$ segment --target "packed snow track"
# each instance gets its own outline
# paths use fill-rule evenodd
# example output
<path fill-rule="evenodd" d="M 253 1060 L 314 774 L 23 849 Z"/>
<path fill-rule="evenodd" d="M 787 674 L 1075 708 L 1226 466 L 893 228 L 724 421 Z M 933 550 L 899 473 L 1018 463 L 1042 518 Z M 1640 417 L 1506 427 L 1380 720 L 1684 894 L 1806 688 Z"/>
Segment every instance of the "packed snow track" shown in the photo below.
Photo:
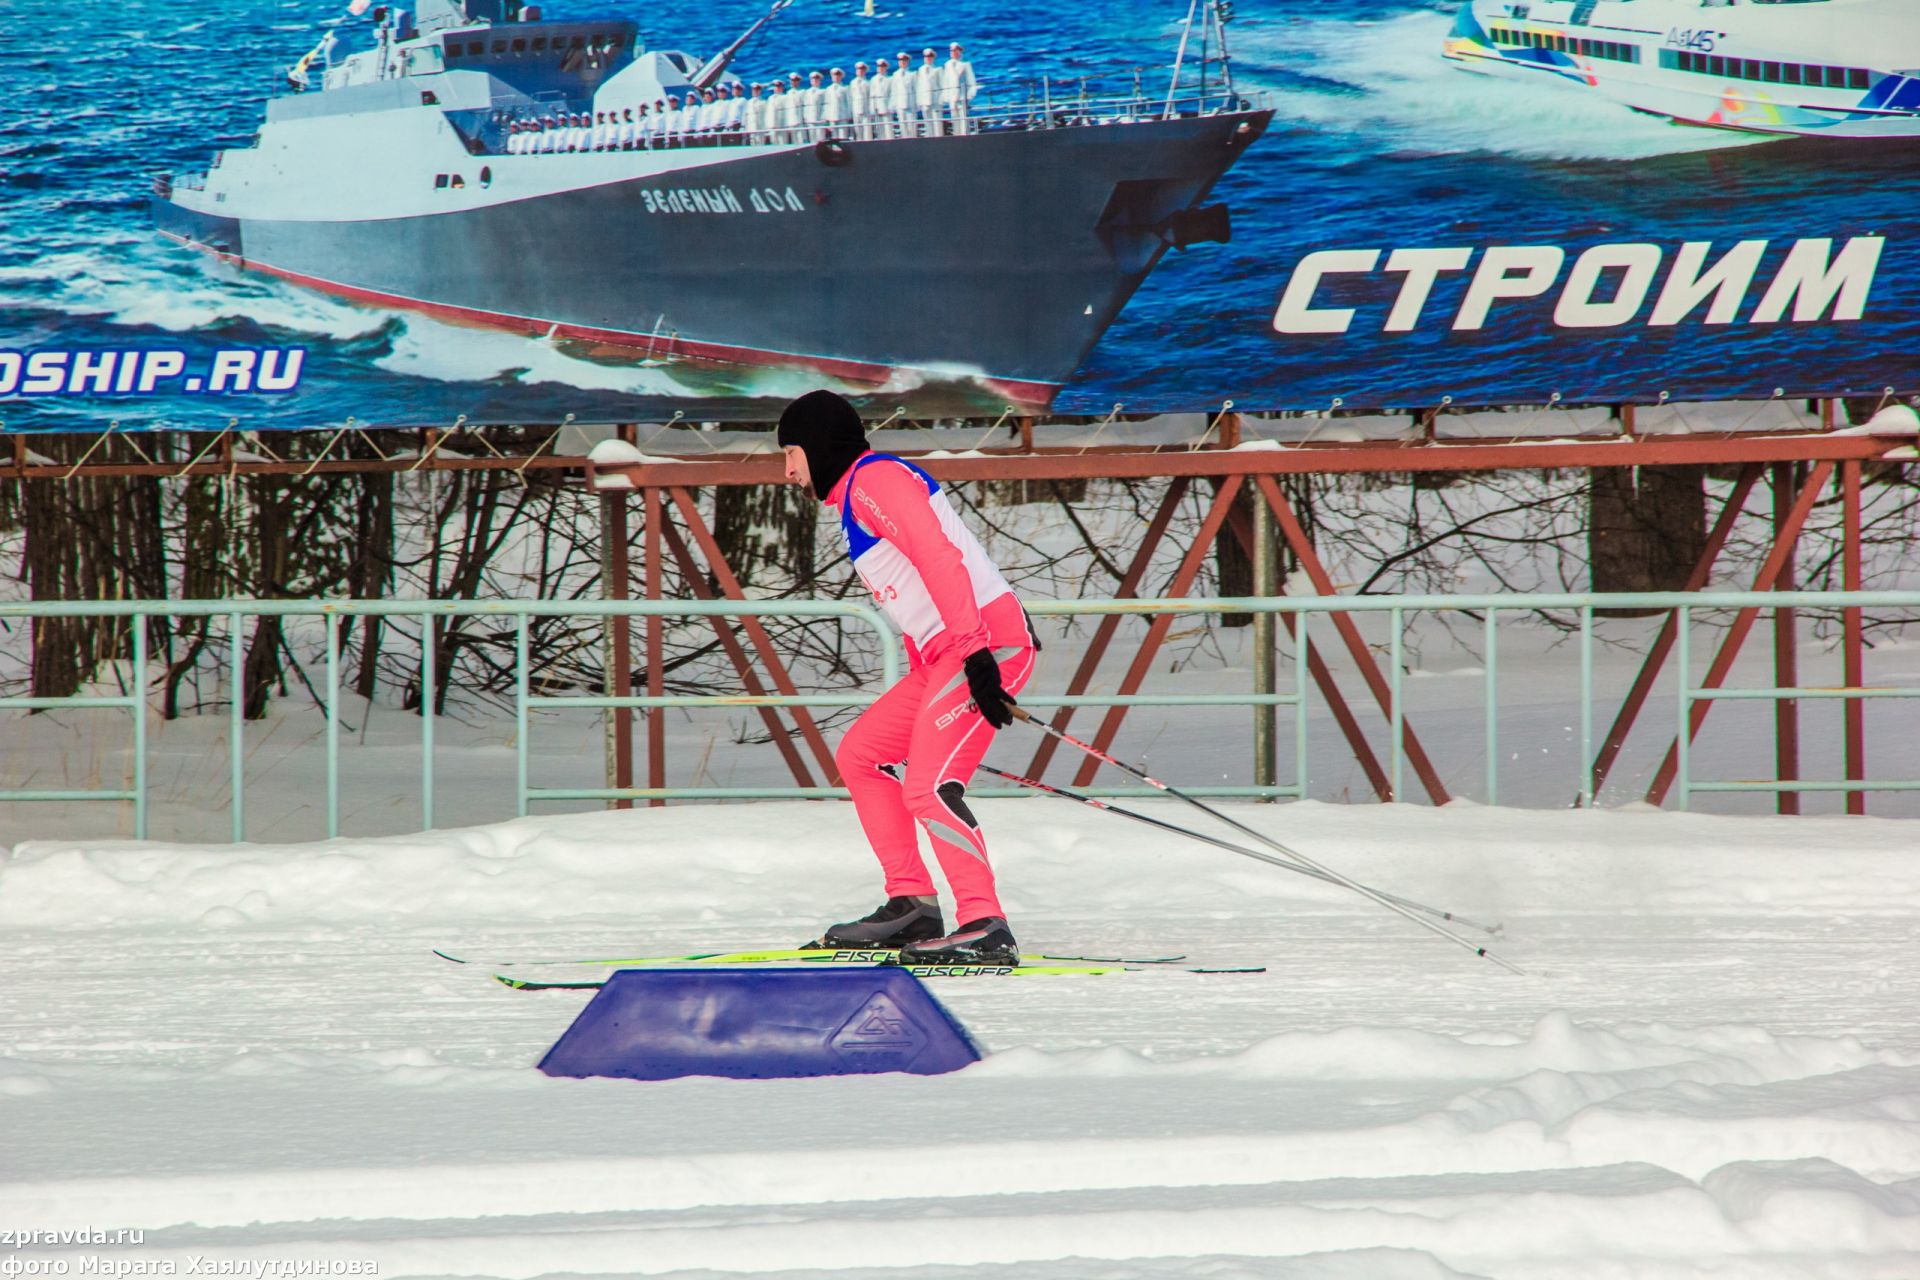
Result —
<path fill-rule="evenodd" d="M 1018 936 L 1030 950 L 1189 955 L 1197 964 L 1265 964 L 1261 974 L 931 980 L 990 1054 L 957 1074 L 760 1082 L 553 1080 L 531 1068 L 592 993 L 513 991 L 432 956 L 665 952 L 791 945 L 879 899 L 850 808 L 794 802 L 579 815 L 371 840 L 229 847 L 34 840 L 0 853 L 0 1259 L 53 1274 L 276 1274 L 1149 1278 L 1183 1276 L 1353 1280 L 1909 1278 L 1920 1274 L 1920 984 L 1912 961 L 1920 877 L 1913 824 L 1886 820 L 1304 804 L 1236 807 L 1233 813 L 1349 877 L 1505 928 L 1490 945 L 1529 972 L 1515 977 L 1345 890 L 1045 798 L 980 804 Z"/>

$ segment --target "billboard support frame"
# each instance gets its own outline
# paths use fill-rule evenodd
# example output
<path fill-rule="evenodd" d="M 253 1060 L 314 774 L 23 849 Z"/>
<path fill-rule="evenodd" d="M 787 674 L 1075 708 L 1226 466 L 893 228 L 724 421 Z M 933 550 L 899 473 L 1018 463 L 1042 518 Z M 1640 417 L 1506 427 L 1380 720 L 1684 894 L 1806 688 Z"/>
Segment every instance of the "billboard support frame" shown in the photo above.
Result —
<path fill-rule="evenodd" d="M 1765 475 L 1782 504 L 1754 590 L 1787 590 L 1786 566 L 1820 488 L 1837 477 L 1843 490 L 1843 553 L 1848 589 L 1859 589 L 1860 545 L 1859 481 L 1863 464 L 1915 446 L 1913 438 L 1822 432 L 1817 434 L 1743 433 L 1640 436 L 1624 413 L 1622 435 L 1585 440 L 1440 442 L 1431 434 L 1437 410 L 1421 415 L 1418 441 L 1241 447 L 1240 421 L 1228 400 L 1195 446 L 1036 447 L 1030 418 L 1018 420 L 1018 446 L 915 458 L 940 481 L 1165 478 L 1171 482 L 1118 584 L 1116 597 L 1145 599 L 1139 586 L 1175 512 L 1196 478 L 1213 482 L 1212 502 L 1163 595 L 1183 595 L 1218 538 L 1231 535 L 1251 551 L 1251 522 L 1233 499 L 1249 482 L 1260 494 L 1317 595 L 1338 592 L 1278 481 L 1280 475 L 1571 469 L 1623 466 L 1738 465 L 1742 468 L 1685 590 L 1701 591 L 1754 485 Z M 779 458 L 762 453 L 658 458 L 587 468 L 589 485 L 656 490 L 670 496 L 682 517 L 704 529 L 690 490 L 703 485 L 783 483 Z M 1390 727 L 1396 759 L 1405 758 L 1436 805 L 1451 797 L 1351 616 L 1336 612 L 1333 620 L 1357 669 Z M 1598 794 L 1672 645 L 1678 615 L 1670 614 L 1590 765 L 1591 794 Z M 1396 799 L 1393 784 L 1317 648 L 1308 650 L 1308 670 L 1379 798 Z M 1116 636 L 1121 615 L 1103 617 L 1068 685 L 1069 696 L 1089 688 Z M 1136 693 L 1165 637 L 1171 618 L 1159 614 L 1136 649 L 1117 692 Z M 1845 780 L 1862 781 L 1865 775 L 1863 699 L 1846 698 Z M 1798 777 L 1797 709 L 1776 711 L 1776 771 L 1782 781 Z M 1723 681 L 1761 609 L 1743 609 L 1701 688 Z M 1798 666 L 1791 614 L 1775 623 L 1775 680 L 1789 682 Z M 1848 690 L 1856 688 L 1863 662 L 1858 610 L 1847 610 L 1843 648 Z M 1105 749 L 1116 738 L 1127 707 L 1110 707 L 1094 737 Z M 1677 741 L 1646 797 L 1655 805 L 1664 801 Z M 1690 739 L 1703 725 L 1714 699 L 1702 696 L 1689 708 Z M 1052 759 L 1051 739 L 1037 748 L 1029 776 L 1041 776 Z M 716 568 L 725 562 L 717 545 L 702 538 L 702 551 Z M 1847 791 L 1848 812 L 1864 812 L 1864 791 Z M 1074 709 L 1060 706 L 1052 720 L 1062 726 Z M 1796 812 L 1799 806 L 1781 793 L 1780 812 Z M 1833 421 L 1833 405 L 1825 402 L 1822 421 Z M 1282 619 L 1299 642 L 1292 616 Z"/>
<path fill-rule="evenodd" d="M 1636 435 L 1631 406 L 1622 406 L 1618 435 L 1557 440 L 1435 438 L 1435 421 L 1447 406 L 1421 412 L 1411 439 L 1353 443 L 1242 443 L 1243 421 L 1224 400 L 1200 441 L 1184 445 L 1049 447 L 1032 416 L 1013 419 L 1009 444 L 917 459 L 941 480 L 1167 479 L 1171 483 L 1119 583 L 1118 597 L 1145 599 L 1140 583 L 1194 479 L 1208 479 L 1216 488 L 1200 538 L 1187 548 L 1173 586 L 1185 590 L 1218 537 L 1230 535 L 1251 551 L 1251 520 L 1230 498 L 1248 483 L 1258 490 L 1317 595 L 1338 593 L 1277 480 L 1284 475 L 1472 472 L 1698 464 L 1741 467 L 1685 590 L 1703 590 L 1733 525 L 1762 475 L 1776 498 L 1771 538 L 1755 590 L 1789 590 L 1790 558 L 1818 492 L 1832 480 L 1840 498 L 1844 586 L 1861 590 L 1861 485 L 1866 463 L 1920 459 L 1915 436 L 1850 432 Z M 418 451 L 384 451 L 366 427 L 337 429 L 318 458 L 290 459 L 236 447 L 238 423 L 230 423 L 186 461 L 161 461 L 136 448 L 137 463 L 112 456 L 111 437 L 154 434 L 104 430 L 78 463 L 35 461 L 28 434 L 14 436 L 9 478 L 25 483 L 87 476 L 224 477 L 464 470 L 583 473 L 590 490 L 609 498 L 621 490 L 642 489 L 644 548 L 640 569 L 648 599 L 659 599 L 668 555 L 701 598 L 747 598 L 693 496 L 697 487 L 783 483 L 780 458 L 766 452 L 653 457 L 610 465 L 552 451 L 565 424 L 541 424 L 500 443 L 483 438 L 484 454 L 461 449 L 476 428 L 423 428 Z M 1411 762 L 1431 800 L 1443 804 L 1448 794 L 1351 617 L 1336 611 L 1334 625 L 1390 727 L 1396 759 Z M 1674 643 L 1680 610 L 1670 611 L 1590 766 L 1588 795 L 1598 795 Z M 1845 782 L 1865 781 L 1864 697 L 1846 696 L 1860 690 L 1864 642 L 1859 608 L 1842 610 L 1844 688 L 1822 692 L 1842 699 Z M 771 707 L 762 711 L 769 733 L 800 786 L 815 785 L 809 752 L 830 783 L 839 779 L 826 739 L 805 707 L 794 707 L 791 726 Z M 1370 784 L 1382 799 L 1395 798 L 1392 782 L 1318 648 L 1308 646 L 1305 664 Z M 746 646 L 719 621 L 722 647 L 748 687 L 762 687 L 753 657 L 781 694 L 794 694 L 792 678 L 760 621 L 749 619 Z M 1685 721 L 1696 736 L 1761 607 L 1744 608 L 1722 643 Z M 1775 715 L 1777 780 L 1792 781 L 1800 772 L 1797 710 L 1789 697 Z M 1103 617 L 1067 691 L 1085 693 L 1117 635 L 1120 617 Z M 1796 632 L 1784 606 L 1774 619 L 1774 680 L 1790 693 L 1797 668 Z M 647 708 L 647 773 L 652 787 L 665 787 L 665 725 L 659 708 Z M 1158 618 L 1129 664 L 1128 691 L 1142 682 L 1167 628 Z M 649 696 L 661 696 L 661 621 L 653 619 L 644 638 Z M 1678 734 L 1646 799 L 1661 804 L 1671 779 Z M 630 788 L 635 762 L 630 752 L 611 760 L 617 788 Z M 1097 734 L 1110 746 L 1126 713 L 1111 707 Z M 348 435 L 360 438 L 372 458 L 334 451 Z M 632 709 L 618 708 L 616 737 L 630 743 Z M 1039 777 L 1051 759 L 1050 740 L 1038 747 L 1030 773 Z M 1845 790 L 1847 813 L 1864 813 L 1865 790 Z M 1797 790 L 1779 794 L 1780 812 L 1797 810 Z M 1821 401 L 1822 423 L 1837 421 L 1836 401 Z M 1286 614 L 1281 621 L 1299 643 L 1297 620 Z M 1053 719 L 1066 722 L 1073 708 L 1061 706 Z M 695 562 L 704 559 L 714 592 Z"/>

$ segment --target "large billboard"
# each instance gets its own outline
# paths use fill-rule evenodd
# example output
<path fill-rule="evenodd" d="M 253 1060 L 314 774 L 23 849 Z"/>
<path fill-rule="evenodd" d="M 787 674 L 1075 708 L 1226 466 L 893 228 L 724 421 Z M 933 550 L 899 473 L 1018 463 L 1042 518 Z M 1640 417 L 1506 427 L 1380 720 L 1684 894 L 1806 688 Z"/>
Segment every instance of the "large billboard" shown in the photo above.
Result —
<path fill-rule="evenodd" d="M 18 0 L 9 26 L 35 35 L 0 47 L 0 188 L 9 234 L 0 246 L 0 416 L 7 430 L 306 428 L 768 417 L 798 391 L 827 384 L 880 414 L 917 416 L 1302 409 L 1734 398 L 1920 390 L 1920 7 L 1907 0 L 1702 5 L 1693 0 L 1314 0 L 1037 6 L 982 0 L 927 9 L 880 0 L 726 0 L 664 9 L 632 0 L 412 0 L 412 4 Z"/>

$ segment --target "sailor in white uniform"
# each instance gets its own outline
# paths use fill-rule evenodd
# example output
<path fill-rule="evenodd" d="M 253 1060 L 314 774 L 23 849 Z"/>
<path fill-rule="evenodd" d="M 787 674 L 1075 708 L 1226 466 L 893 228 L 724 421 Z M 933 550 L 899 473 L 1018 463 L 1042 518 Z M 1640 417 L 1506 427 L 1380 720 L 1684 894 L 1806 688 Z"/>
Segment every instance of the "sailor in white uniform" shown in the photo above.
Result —
<path fill-rule="evenodd" d="M 783 102 L 783 132 L 779 140 L 790 143 L 798 140 L 804 123 L 804 97 L 801 74 L 795 72 L 784 81 L 776 79 L 775 86 L 780 92 Z"/>
<path fill-rule="evenodd" d="M 969 116 L 970 104 L 979 88 L 971 63 L 964 59 L 962 45 L 956 41 L 949 45 L 949 61 L 941 68 L 943 100 L 955 136 L 969 133 Z"/>
<path fill-rule="evenodd" d="M 829 71 L 830 82 L 824 88 L 822 98 L 823 107 L 822 111 L 823 123 L 828 135 L 843 139 L 851 136 L 851 104 L 850 93 L 843 69 L 836 67 Z"/>
<path fill-rule="evenodd" d="M 903 51 L 896 56 L 898 71 L 893 78 L 890 106 L 894 117 L 895 135 L 903 139 L 918 136 L 918 84 L 909 55 Z"/>
<path fill-rule="evenodd" d="M 744 135 L 743 141 L 749 144 L 758 144 L 766 141 L 769 102 L 762 92 L 764 85 L 760 82 L 754 82 L 750 89 L 750 94 L 745 103 L 742 120 Z"/>
<path fill-rule="evenodd" d="M 735 145 L 744 141 L 744 125 L 747 100 L 747 89 L 744 83 L 736 81 L 730 87 L 730 91 L 723 101 L 721 141 L 729 145 Z"/>
<path fill-rule="evenodd" d="M 817 141 L 823 136 L 825 116 L 825 94 L 823 74 L 817 70 L 809 73 L 809 85 L 803 90 L 804 116 L 807 129 L 806 140 Z"/>
<path fill-rule="evenodd" d="M 679 95 L 670 92 L 667 97 L 668 107 L 663 125 L 663 144 L 670 148 L 682 146 L 686 126 L 686 122 Z"/>
<path fill-rule="evenodd" d="M 942 77 L 934 48 L 923 48 L 923 63 L 914 72 L 918 113 L 921 119 L 921 132 L 923 136 L 938 136 L 943 132 L 941 103 Z"/>
<path fill-rule="evenodd" d="M 699 107 L 695 113 L 694 128 L 698 136 L 697 140 L 700 145 L 711 145 L 716 142 L 722 108 L 719 104 L 714 89 L 710 87 L 701 90 Z"/>
<path fill-rule="evenodd" d="M 874 138 L 883 139 L 895 136 L 892 124 L 892 103 L 893 87 L 889 60 L 883 56 L 876 61 L 876 73 L 869 91 L 870 130 Z"/>
<path fill-rule="evenodd" d="M 847 83 L 848 118 L 852 127 L 854 137 L 860 140 L 871 139 L 870 100 L 871 80 L 868 74 L 869 66 L 864 60 L 855 63 L 853 79 Z"/>
<path fill-rule="evenodd" d="M 794 104 L 785 88 L 785 82 L 777 77 L 769 84 L 768 113 L 768 141 L 777 144 L 783 144 L 790 141 L 791 111 Z"/>

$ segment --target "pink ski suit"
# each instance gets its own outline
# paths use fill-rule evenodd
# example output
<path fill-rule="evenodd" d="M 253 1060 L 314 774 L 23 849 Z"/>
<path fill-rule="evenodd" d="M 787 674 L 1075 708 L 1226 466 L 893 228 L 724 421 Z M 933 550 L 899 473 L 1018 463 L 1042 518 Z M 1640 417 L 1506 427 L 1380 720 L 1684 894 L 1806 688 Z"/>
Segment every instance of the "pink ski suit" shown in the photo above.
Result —
<path fill-rule="evenodd" d="M 856 719 L 837 749 L 836 760 L 865 832 L 884 869 L 888 896 L 933 896 L 934 886 L 918 848 L 914 824 L 924 825 L 955 900 L 955 919 L 962 924 L 1003 915 L 981 831 L 963 798 L 966 785 L 995 733 L 974 706 L 962 665 L 969 653 L 991 648 L 1007 693 L 1016 695 L 1032 675 L 1038 643 L 1012 590 L 931 477 L 897 457 L 867 451 L 851 465 L 825 499 L 840 521 L 854 567 L 880 608 L 906 635 L 911 671 Z"/>

